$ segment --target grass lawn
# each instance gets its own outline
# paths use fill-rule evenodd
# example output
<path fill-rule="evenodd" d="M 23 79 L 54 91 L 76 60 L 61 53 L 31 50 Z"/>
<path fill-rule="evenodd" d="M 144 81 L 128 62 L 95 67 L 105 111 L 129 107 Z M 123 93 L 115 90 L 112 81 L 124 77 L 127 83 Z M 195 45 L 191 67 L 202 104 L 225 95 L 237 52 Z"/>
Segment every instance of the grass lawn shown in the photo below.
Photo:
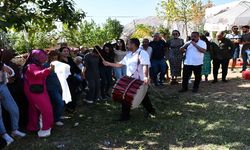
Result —
<path fill-rule="evenodd" d="M 177 92 L 181 85 L 171 86 L 167 84 L 165 88 L 158 89 L 151 87 L 150 91 L 150 95 L 152 102 L 158 113 L 156 118 L 145 119 L 143 107 L 131 110 L 131 121 L 122 123 L 113 120 L 119 117 L 120 109 L 120 104 L 111 101 L 103 102 L 91 105 L 87 105 L 79 101 L 79 105 L 78 112 L 70 118 L 65 120 L 65 126 L 61 128 L 56 127 L 52 132 L 52 136 L 44 139 L 39 139 L 35 133 L 29 133 L 27 138 L 18 140 L 6 149 L 13 150 L 52 150 L 56 149 L 69 150 L 102 149 L 146 149 L 155 150 L 171 149 L 175 150 L 184 149 L 198 150 L 237 149 L 250 149 L 250 120 L 250 82 L 236 78 L 231 79 L 229 83 L 225 83 L 219 82 L 215 85 L 210 83 L 202 83 L 198 94 L 194 94 L 190 91 L 184 94 L 180 94 Z"/>

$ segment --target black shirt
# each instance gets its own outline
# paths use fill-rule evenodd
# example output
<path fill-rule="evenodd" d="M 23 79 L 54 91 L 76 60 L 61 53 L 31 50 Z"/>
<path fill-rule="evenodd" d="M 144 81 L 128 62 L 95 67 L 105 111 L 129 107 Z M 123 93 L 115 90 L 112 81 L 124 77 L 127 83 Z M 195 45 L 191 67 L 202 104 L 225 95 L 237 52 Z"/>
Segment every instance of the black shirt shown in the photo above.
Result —
<path fill-rule="evenodd" d="M 95 80 L 99 79 L 100 75 L 99 74 L 99 57 L 93 54 L 93 53 L 90 53 L 86 54 L 86 55 L 84 59 L 84 63 L 86 68 L 86 78 L 89 79 L 97 79 Z"/>
<path fill-rule="evenodd" d="M 154 60 L 161 60 L 165 58 L 165 56 L 167 48 L 167 43 L 165 41 L 161 40 L 159 41 L 151 41 L 149 44 L 150 48 L 151 46 L 153 50 L 152 53 L 151 59 Z"/>
<path fill-rule="evenodd" d="M 243 35 L 242 36 L 242 42 L 250 42 L 250 33 L 248 33 Z M 243 44 L 242 51 L 249 50 L 250 48 L 250 44 Z"/>
<path fill-rule="evenodd" d="M 218 41 L 219 42 L 218 44 L 212 43 L 211 47 L 212 46 L 213 55 L 213 59 L 220 59 L 218 60 L 227 59 L 231 59 L 232 57 L 232 51 L 234 51 L 234 47 L 235 48 L 233 43 L 232 43 L 230 39 L 224 38 L 223 39 Z"/>

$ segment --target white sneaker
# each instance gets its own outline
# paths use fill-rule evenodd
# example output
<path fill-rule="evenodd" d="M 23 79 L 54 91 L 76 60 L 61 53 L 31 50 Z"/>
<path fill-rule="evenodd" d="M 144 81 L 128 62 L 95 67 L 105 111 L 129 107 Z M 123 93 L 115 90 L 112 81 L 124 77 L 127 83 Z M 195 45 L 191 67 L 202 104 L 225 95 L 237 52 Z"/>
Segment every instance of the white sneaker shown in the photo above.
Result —
<path fill-rule="evenodd" d="M 6 142 L 8 147 L 13 141 L 14 143 L 14 139 L 7 134 L 8 133 L 6 133 L 2 135 L 2 137 Z"/>
<path fill-rule="evenodd" d="M 59 121 L 54 123 L 57 125 L 55 126 L 63 126 L 65 124 L 63 122 Z"/>
<path fill-rule="evenodd" d="M 47 130 L 42 130 L 38 131 L 38 136 L 41 138 L 47 137 L 51 135 L 51 128 Z"/>
<path fill-rule="evenodd" d="M 95 102 L 91 100 L 84 99 L 83 101 L 89 104 L 93 104 Z"/>
<path fill-rule="evenodd" d="M 26 136 L 26 134 L 17 130 L 16 130 L 14 131 L 13 131 L 11 135 L 14 137 L 21 137 L 22 138 Z"/>

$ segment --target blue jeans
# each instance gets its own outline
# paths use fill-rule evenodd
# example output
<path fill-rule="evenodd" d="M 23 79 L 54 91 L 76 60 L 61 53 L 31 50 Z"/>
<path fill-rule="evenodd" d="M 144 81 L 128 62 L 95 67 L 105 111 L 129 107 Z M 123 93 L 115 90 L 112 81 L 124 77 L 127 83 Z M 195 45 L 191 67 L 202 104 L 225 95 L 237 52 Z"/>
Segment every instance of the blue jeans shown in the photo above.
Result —
<path fill-rule="evenodd" d="M 18 126 L 19 118 L 19 110 L 16 103 L 15 102 L 6 85 L 7 84 L 0 84 L 0 93 L 1 97 L 0 102 L 0 134 L 2 134 L 6 133 L 6 130 L 3 122 L 2 115 L 2 110 L 1 106 L 3 106 L 6 111 L 10 114 L 11 124 L 12 131 L 16 130 L 20 127 Z"/>
<path fill-rule="evenodd" d="M 245 71 L 247 69 L 247 65 L 248 65 L 248 59 L 250 59 L 250 58 L 248 58 L 248 55 L 247 52 L 246 52 L 247 50 L 242 51 L 243 67 L 242 67 L 242 71 Z M 248 50 L 248 51 L 250 51 Z"/>
<path fill-rule="evenodd" d="M 114 68 L 115 76 L 116 80 L 117 80 L 126 75 L 126 66 L 125 66 L 118 68 Z"/>
<path fill-rule="evenodd" d="M 161 59 L 163 60 L 151 60 L 152 76 L 153 80 L 155 84 L 158 84 L 159 80 L 158 82 L 158 75 L 160 72 L 160 82 L 164 82 L 163 81 L 165 77 L 167 66 L 165 59 Z"/>
<path fill-rule="evenodd" d="M 56 122 L 60 121 L 60 118 L 62 114 L 64 107 L 64 103 L 62 97 L 62 92 L 60 90 L 54 89 L 56 90 L 48 90 L 48 91 L 50 98 L 53 108 L 54 120 Z"/>

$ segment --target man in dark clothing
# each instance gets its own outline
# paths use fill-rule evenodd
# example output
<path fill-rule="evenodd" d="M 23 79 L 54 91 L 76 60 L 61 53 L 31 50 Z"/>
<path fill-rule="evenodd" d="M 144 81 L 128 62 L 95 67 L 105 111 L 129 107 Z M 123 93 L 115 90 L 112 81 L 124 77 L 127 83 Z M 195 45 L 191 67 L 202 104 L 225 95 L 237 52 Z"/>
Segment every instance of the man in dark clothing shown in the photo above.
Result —
<path fill-rule="evenodd" d="M 247 50 L 248 51 L 250 51 L 250 37 L 249 26 L 247 25 L 245 26 L 243 26 L 242 29 L 243 33 L 242 38 L 242 43 L 243 45 L 241 55 L 242 53 L 243 62 L 243 66 L 242 71 L 245 71 L 247 68 L 248 63 L 248 59 L 250 59 L 250 58 L 248 58 Z"/>
<path fill-rule="evenodd" d="M 217 36 L 218 43 L 214 44 L 212 44 L 213 48 L 212 49 L 213 53 L 212 51 L 213 67 L 213 71 L 214 79 L 212 83 L 216 83 L 218 80 L 218 71 L 220 67 L 221 64 L 222 66 L 222 80 L 223 82 L 227 82 L 226 78 L 228 71 L 228 67 L 229 61 L 232 57 L 232 53 L 234 50 L 234 44 L 228 39 L 224 37 L 224 32 L 218 32 L 216 36 Z"/>
<path fill-rule="evenodd" d="M 151 62 L 152 72 L 153 77 L 152 78 L 155 85 L 158 86 L 160 84 L 162 87 L 163 83 L 164 77 L 166 73 L 166 71 L 167 65 L 165 60 L 165 56 L 167 49 L 167 43 L 161 39 L 159 32 L 154 35 L 154 40 L 149 43 L 149 46 L 152 47 L 153 51 L 152 50 Z M 160 81 L 158 81 L 158 73 L 160 73 Z"/>
<path fill-rule="evenodd" d="M 83 71 L 83 75 L 86 79 L 87 80 L 88 88 L 89 89 L 87 93 L 86 98 L 84 101 L 90 104 L 94 103 L 95 100 L 96 102 L 99 98 L 100 90 L 100 80 L 99 63 L 99 59 L 100 59 L 97 51 L 100 51 L 101 49 L 99 46 L 95 46 L 94 50 L 93 51 L 85 55 L 84 61 L 85 67 Z"/>

